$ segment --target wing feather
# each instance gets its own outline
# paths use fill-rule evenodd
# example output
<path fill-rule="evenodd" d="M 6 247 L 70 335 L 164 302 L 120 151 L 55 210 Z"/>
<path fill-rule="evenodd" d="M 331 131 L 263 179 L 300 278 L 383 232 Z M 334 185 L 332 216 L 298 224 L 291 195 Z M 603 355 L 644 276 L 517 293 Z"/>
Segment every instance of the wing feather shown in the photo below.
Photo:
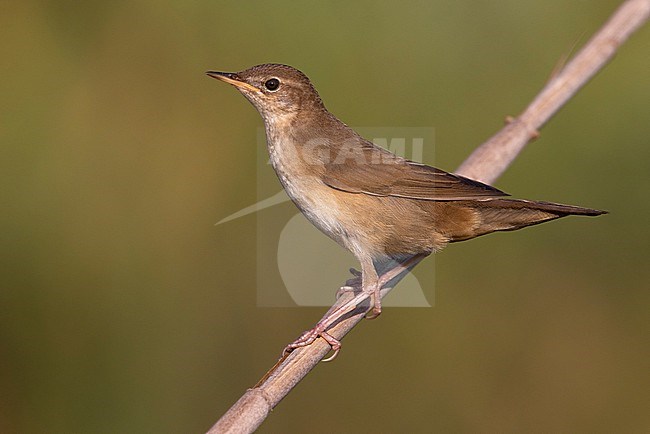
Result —
<path fill-rule="evenodd" d="M 508 196 L 507 194 L 489 185 L 422 164 L 399 157 L 366 141 L 345 149 L 345 158 L 336 158 L 326 165 L 323 181 L 332 188 L 346 192 L 379 196 L 390 196 L 433 201 L 478 199 Z"/>

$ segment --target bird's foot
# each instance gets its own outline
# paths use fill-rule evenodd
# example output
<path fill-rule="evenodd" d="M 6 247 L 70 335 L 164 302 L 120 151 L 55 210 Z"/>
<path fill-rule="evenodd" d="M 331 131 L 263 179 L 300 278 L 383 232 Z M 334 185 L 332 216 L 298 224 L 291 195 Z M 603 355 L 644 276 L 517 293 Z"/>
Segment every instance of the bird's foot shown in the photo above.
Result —
<path fill-rule="evenodd" d="M 381 314 L 382 310 L 381 306 L 374 306 L 366 313 L 365 318 L 369 320 L 375 319 Z"/>
<path fill-rule="evenodd" d="M 329 311 L 325 315 L 313 328 L 303 333 L 300 337 L 290 344 L 286 346 L 283 352 L 283 356 L 298 348 L 309 346 L 319 337 L 323 338 L 331 347 L 333 354 L 328 358 L 322 361 L 331 361 L 337 356 L 341 348 L 341 344 L 339 340 L 325 331 L 335 324 L 356 308 L 362 302 L 368 297 L 368 294 L 359 287 L 358 293 L 349 299 L 345 300 L 338 306 L 336 305 Z M 351 289 L 358 289 L 355 286 Z"/>
<path fill-rule="evenodd" d="M 326 362 L 333 360 L 338 354 L 341 348 L 341 342 L 323 330 L 324 326 L 319 322 L 314 328 L 306 331 L 297 339 L 293 342 L 285 347 L 283 351 L 283 357 L 287 355 L 295 349 L 311 345 L 318 337 L 323 338 L 331 347 L 333 354 L 329 357 L 321 361 Z"/>

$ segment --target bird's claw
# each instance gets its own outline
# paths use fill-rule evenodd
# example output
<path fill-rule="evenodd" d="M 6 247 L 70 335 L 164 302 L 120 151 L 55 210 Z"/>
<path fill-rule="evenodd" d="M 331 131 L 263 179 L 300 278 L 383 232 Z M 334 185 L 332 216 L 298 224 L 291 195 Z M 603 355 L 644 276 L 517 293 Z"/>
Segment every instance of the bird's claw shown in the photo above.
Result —
<path fill-rule="evenodd" d="M 333 354 L 329 357 L 321 361 L 328 362 L 335 359 L 340 351 L 341 347 L 340 341 L 321 329 L 321 327 L 317 326 L 305 332 L 297 339 L 293 342 L 285 347 L 281 356 L 285 357 L 295 349 L 311 345 L 318 337 L 323 338 L 331 347 Z"/>

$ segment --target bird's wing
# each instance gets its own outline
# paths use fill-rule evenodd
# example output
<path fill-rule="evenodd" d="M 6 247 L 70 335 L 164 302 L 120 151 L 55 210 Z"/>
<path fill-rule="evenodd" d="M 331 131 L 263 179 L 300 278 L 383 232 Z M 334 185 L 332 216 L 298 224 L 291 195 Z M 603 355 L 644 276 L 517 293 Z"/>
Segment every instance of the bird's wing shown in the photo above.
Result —
<path fill-rule="evenodd" d="M 464 200 L 507 196 L 509 195 L 491 186 L 429 166 L 401 158 L 366 141 L 343 150 L 325 166 L 324 181 L 328 186 L 341 191 L 379 196 L 390 196 L 424 200 Z"/>

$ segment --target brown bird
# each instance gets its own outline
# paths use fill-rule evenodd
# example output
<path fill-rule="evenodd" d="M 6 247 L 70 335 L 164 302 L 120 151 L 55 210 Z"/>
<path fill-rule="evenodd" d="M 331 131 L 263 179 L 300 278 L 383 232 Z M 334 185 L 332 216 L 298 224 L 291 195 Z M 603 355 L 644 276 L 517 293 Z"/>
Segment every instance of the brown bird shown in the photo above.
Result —
<path fill-rule="evenodd" d="M 369 297 L 371 308 L 368 318 L 377 317 L 381 311 L 380 290 L 434 251 L 439 251 L 449 243 L 466 240 L 496 231 L 509 231 L 570 215 L 596 216 L 606 212 L 598 210 L 545 202 L 509 199 L 507 194 L 491 186 L 429 166 L 402 158 L 366 140 L 328 111 L 308 77 L 293 67 L 279 64 L 262 64 L 237 73 L 209 71 L 208 75 L 235 86 L 257 109 L 264 121 L 271 163 L 282 185 L 291 199 L 312 224 L 354 254 L 361 264 L 361 291 L 347 303 L 324 317 L 318 324 L 287 347 L 285 351 L 308 345 L 320 336 L 331 345 L 335 356 L 340 348 L 340 342 L 327 333 L 328 328 Z"/>

